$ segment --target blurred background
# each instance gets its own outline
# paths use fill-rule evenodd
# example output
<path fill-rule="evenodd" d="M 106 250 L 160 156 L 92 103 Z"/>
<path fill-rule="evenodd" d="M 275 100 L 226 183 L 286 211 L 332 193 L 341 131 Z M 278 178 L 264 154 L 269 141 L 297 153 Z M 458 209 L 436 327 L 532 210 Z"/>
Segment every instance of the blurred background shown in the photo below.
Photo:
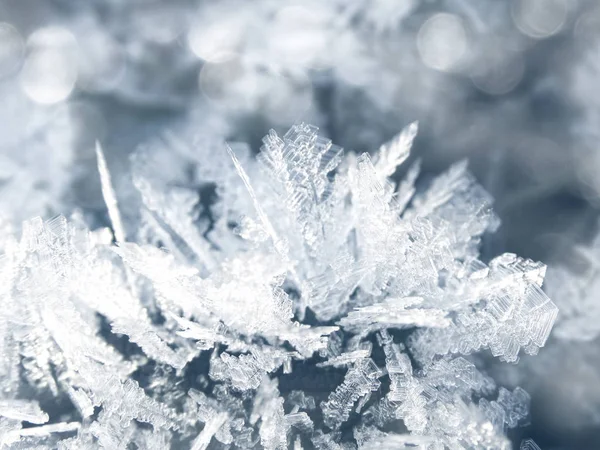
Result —
<path fill-rule="evenodd" d="M 435 175 L 458 159 L 467 158 L 478 180 L 493 194 L 502 224 L 499 232 L 485 240 L 483 258 L 508 250 L 549 264 L 549 294 L 563 311 L 553 338 L 537 357 L 522 359 L 518 366 L 489 366 L 505 385 L 522 384 L 533 396 L 531 425 L 521 433 L 534 439 L 544 449 L 600 449 L 600 309 L 595 294 L 600 291 L 600 243 L 595 239 L 600 201 L 600 149 L 600 3 L 596 0 L 212 0 L 0 0 L 0 214 L 5 223 L 79 209 L 88 214 L 104 214 L 93 143 L 102 142 L 118 193 L 129 191 L 129 155 L 141 145 L 196 143 L 211 138 L 248 142 L 258 152 L 261 137 L 271 128 L 281 132 L 297 121 L 313 122 L 330 138 L 348 150 L 371 151 L 416 119 L 420 128 L 411 159 L 421 158 L 426 172 Z"/>

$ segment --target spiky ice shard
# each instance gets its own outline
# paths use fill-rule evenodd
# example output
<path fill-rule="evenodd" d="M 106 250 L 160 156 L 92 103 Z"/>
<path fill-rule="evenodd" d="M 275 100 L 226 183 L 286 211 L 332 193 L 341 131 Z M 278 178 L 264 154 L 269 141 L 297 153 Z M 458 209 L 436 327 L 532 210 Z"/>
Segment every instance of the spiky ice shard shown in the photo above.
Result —
<path fill-rule="evenodd" d="M 487 349 L 505 361 L 517 361 L 520 349 L 535 354 L 547 339 L 558 310 L 540 289 L 546 267 L 508 253 L 485 264 L 478 258 L 481 235 L 498 227 L 489 196 L 459 162 L 424 188 L 417 189 L 418 162 L 397 187 L 390 177 L 408 156 L 418 125 L 412 124 L 373 156 L 348 154 L 318 134 L 314 126 L 299 124 L 282 137 L 270 131 L 258 158 L 252 159 L 244 147 L 219 144 L 194 151 L 186 147 L 149 146 L 133 155 L 132 179 L 140 194 L 139 223 L 123 221 L 101 147 L 97 149 L 100 174 L 115 241 L 107 228 L 89 231 L 79 216 L 24 222 L 20 238 L 2 235 L 1 307 L 0 326 L 2 348 L 0 422 L 3 445 L 16 448 L 213 448 L 373 448 L 509 448 L 505 430 L 522 424 L 528 413 L 529 397 L 525 391 L 500 388 L 463 355 Z M 297 369 L 318 381 L 333 369 L 347 371 L 339 385 L 305 383 L 290 391 Z M 200 191 L 212 187 L 216 196 L 197 215 Z M 164 170 L 165 153 L 179 170 Z M 54 410 L 48 398 L 71 407 Z M 400 419 L 407 433 L 391 432 Z M 35 399 L 44 400 L 45 413 Z"/>

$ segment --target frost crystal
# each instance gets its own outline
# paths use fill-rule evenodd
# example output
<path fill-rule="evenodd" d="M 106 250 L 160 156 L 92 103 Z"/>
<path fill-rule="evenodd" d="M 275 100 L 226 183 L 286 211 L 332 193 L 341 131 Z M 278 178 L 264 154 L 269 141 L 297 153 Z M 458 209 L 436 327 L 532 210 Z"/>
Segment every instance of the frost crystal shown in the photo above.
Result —
<path fill-rule="evenodd" d="M 531 439 L 527 439 L 523 441 L 522 441 L 521 445 L 520 450 L 541 450 L 539 446 L 532 440 Z"/>
<path fill-rule="evenodd" d="M 505 361 L 517 362 L 521 349 L 533 355 L 545 344 L 558 311 L 541 289 L 546 266 L 511 254 L 500 255 L 485 265 L 477 252 L 482 236 L 498 226 L 491 199 L 460 162 L 425 186 L 417 187 L 418 163 L 409 168 L 406 178 L 397 185 L 391 177 L 408 157 L 418 127 L 415 122 L 373 154 L 346 154 L 306 123 L 294 126 L 282 137 L 270 131 L 256 160 L 242 145 L 205 143 L 214 165 L 187 148 L 175 150 L 182 170 L 163 170 L 161 163 L 176 141 L 167 138 L 161 146 L 142 147 L 132 158 L 132 179 L 140 201 L 119 201 L 101 147 L 97 146 L 98 169 L 114 242 L 108 229 L 89 230 L 81 215 L 24 221 L 18 238 L 6 230 L 1 237 L 0 327 L 2 390 L 0 420 L 2 443 L 20 448 L 195 448 L 302 448 L 306 443 L 321 448 L 509 448 L 505 430 L 524 424 L 531 399 L 524 390 L 499 387 L 465 355 L 484 350 Z M 310 376 L 339 373 L 339 385 L 307 384 L 290 389 L 308 371 Z M 70 402 L 69 410 L 59 416 L 41 409 L 49 400 Z M 214 187 L 215 198 L 203 204 L 199 192 Z M 408 434 L 389 432 L 400 419 Z"/>
<path fill-rule="evenodd" d="M 600 335 L 600 324 L 597 319 L 600 315 L 599 305 L 597 301 L 597 292 L 600 287 L 598 273 L 599 268 L 598 264 L 600 252 L 600 236 L 596 236 L 591 244 L 585 247 L 580 245 L 573 248 L 573 255 L 577 261 L 569 267 L 553 266 L 549 270 L 548 282 L 546 286 L 547 292 L 555 298 L 561 310 L 554 333 L 560 339 L 571 341 L 591 341 Z"/>

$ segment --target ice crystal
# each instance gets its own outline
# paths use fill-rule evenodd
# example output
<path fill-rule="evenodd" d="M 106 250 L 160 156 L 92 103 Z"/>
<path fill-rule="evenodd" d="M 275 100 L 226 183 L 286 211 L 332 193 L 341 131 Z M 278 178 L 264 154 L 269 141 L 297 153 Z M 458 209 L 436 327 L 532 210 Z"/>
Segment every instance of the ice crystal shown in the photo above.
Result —
<path fill-rule="evenodd" d="M 520 450 L 541 450 L 539 446 L 532 440 L 530 439 L 525 439 L 521 444 Z"/>
<path fill-rule="evenodd" d="M 549 268 L 550 276 L 546 289 L 553 297 L 561 308 L 561 313 L 558 318 L 554 334 L 560 339 L 572 341 L 593 341 L 600 333 L 600 325 L 597 319 L 600 314 L 596 297 L 599 287 L 600 278 L 598 276 L 598 256 L 600 252 L 600 237 L 596 236 L 589 245 L 578 245 L 573 247 L 572 251 L 574 263 L 569 267 L 557 265 Z"/>
<path fill-rule="evenodd" d="M 407 158 L 418 127 L 414 122 L 372 156 L 347 153 L 320 135 L 316 127 L 299 123 L 282 137 L 270 131 L 256 160 L 241 145 L 210 144 L 215 164 L 197 158 L 193 151 L 179 151 L 181 160 L 199 179 L 175 179 L 184 172 L 161 170 L 161 147 L 143 147 L 132 157 L 132 180 L 139 193 L 139 215 L 121 214 L 132 204 L 119 202 L 101 146 L 97 146 L 98 169 L 111 228 L 89 231 L 80 215 L 24 221 L 19 238 L 6 231 L 2 236 L 0 333 L 3 350 L 0 416 L 3 444 L 55 448 L 209 448 L 217 443 L 228 448 L 301 448 L 307 442 L 319 448 L 490 448 L 505 449 L 510 445 L 504 431 L 524 424 L 531 399 L 524 390 L 499 387 L 465 355 L 486 350 L 506 361 L 517 361 L 521 350 L 535 354 L 545 343 L 558 311 L 541 289 L 546 266 L 509 253 L 484 264 L 477 251 L 483 235 L 499 225 L 491 209 L 492 200 L 460 161 L 426 186 L 416 186 L 419 164 L 410 167 L 406 179 L 397 185 L 391 177 Z M 341 384 L 317 390 L 281 389 L 308 367 L 317 374 L 327 371 L 346 371 Z M 68 400 L 72 408 L 60 417 L 43 411 L 35 399 Z M 215 184 L 215 200 L 201 205 L 198 190 Z M 400 419 L 409 434 L 390 433 L 389 424 Z M 353 426 L 352 438 L 341 430 Z"/>

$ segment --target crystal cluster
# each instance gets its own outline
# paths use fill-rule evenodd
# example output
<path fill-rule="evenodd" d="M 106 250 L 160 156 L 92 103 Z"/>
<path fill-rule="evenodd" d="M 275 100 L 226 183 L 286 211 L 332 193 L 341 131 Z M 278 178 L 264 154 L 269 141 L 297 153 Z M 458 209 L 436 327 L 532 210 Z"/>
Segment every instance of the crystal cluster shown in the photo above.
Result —
<path fill-rule="evenodd" d="M 7 448 L 113 449 L 218 448 L 334 448 L 509 449 L 506 431 L 526 423 L 530 399 L 525 390 L 499 388 L 470 355 L 482 351 L 509 362 L 517 361 L 521 351 L 534 355 L 547 339 L 558 311 L 541 289 L 545 266 L 507 253 L 484 263 L 477 252 L 483 235 L 499 226 L 490 197 L 460 162 L 428 183 L 418 183 L 419 163 L 413 164 L 398 185 L 391 178 L 408 156 L 418 128 L 415 122 L 372 155 L 348 153 L 319 135 L 315 126 L 296 124 L 282 137 L 270 131 L 257 158 L 252 158 L 246 146 L 215 143 L 199 148 L 164 144 L 142 148 L 132 156 L 131 178 L 139 196 L 119 203 L 101 147 L 97 147 L 98 168 L 110 227 L 90 230 L 81 214 L 27 220 L 14 232 L 4 226 L 1 239 L 0 327 L 1 361 L 0 441 Z M 304 376 L 316 382 L 297 383 Z M 537 448 L 527 440 L 523 448 Z M 337 378 L 333 386 L 323 380 Z"/>

